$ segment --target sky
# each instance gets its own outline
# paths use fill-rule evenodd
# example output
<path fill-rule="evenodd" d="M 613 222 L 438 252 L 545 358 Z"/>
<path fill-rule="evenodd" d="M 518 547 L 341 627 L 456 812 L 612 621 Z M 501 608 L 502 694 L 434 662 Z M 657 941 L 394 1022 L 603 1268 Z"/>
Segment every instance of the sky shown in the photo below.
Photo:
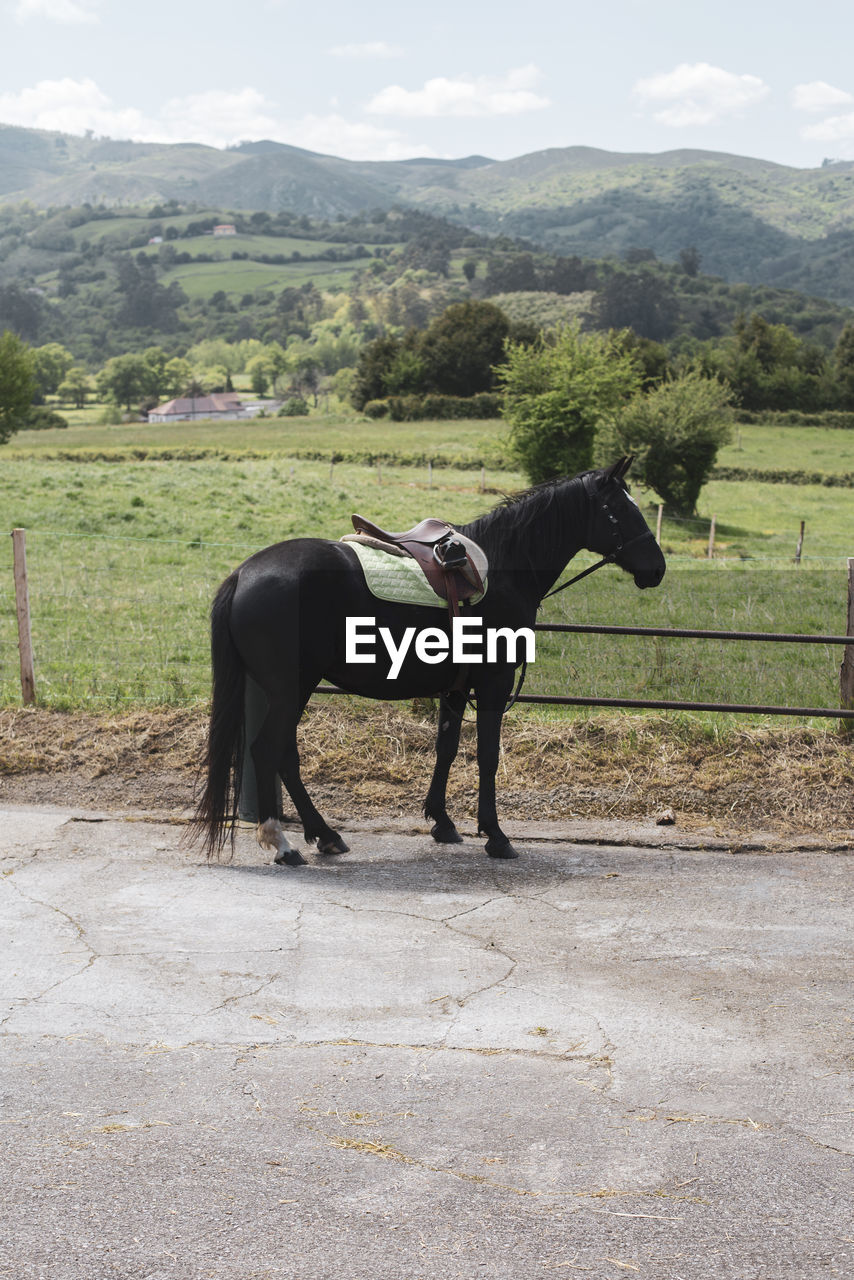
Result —
<path fill-rule="evenodd" d="M 552 0 L 412 3 L 271 0 L 0 0 L 0 122 L 72 133 L 163 142 L 197 142 L 219 147 L 262 137 L 349 159 L 392 160 L 415 156 L 460 157 L 476 153 L 500 160 L 549 148 L 582 145 L 613 151 L 652 153 L 685 148 L 724 151 L 809 169 L 826 158 L 854 160 L 854 4 L 841 0 L 738 0 L 663 0 Z"/>

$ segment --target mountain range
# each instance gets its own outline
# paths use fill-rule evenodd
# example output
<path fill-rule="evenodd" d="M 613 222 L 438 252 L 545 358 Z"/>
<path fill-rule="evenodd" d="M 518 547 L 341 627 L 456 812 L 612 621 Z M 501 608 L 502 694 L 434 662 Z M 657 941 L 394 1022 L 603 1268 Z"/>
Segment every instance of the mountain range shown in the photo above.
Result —
<path fill-rule="evenodd" d="M 696 150 L 675 150 L 658 154 L 616 153 L 580 146 L 544 150 L 501 162 L 478 156 L 449 160 L 424 157 L 398 162 L 351 161 L 265 140 L 243 143 L 227 151 L 195 144 L 154 144 L 76 136 L 0 125 L 0 204 L 30 202 L 39 207 L 91 205 L 136 206 L 176 200 L 206 208 L 279 211 L 330 218 L 401 205 L 433 212 L 483 233 L 524 239 L 549 251 L 597 258 L 624 255 L 643 248 L 668 261 L 690 246 L 700 251 L 704 271 L 729 279 L 801 290 L 851 305 L 854 301 L 854 163 L 831 163 L 805 170 L 741 156 Z"/>

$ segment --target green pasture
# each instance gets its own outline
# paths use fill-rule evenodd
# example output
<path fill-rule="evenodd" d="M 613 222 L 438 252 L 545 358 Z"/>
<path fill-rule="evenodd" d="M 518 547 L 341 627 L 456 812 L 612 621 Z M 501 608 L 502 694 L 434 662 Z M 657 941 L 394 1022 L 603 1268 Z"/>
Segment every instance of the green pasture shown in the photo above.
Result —
<path fill-rule="evenodd" d="M 177 281 L 190 299 L 208 299 L 221 290 L 227 293 L 243 294 L 259 289 L 293 287 L 301 286 L 311 280 L 320 288 L 329 288 L 347 283 L 359 264 L 355 261 L 350 264 L 330 264 L 314 262 L 300 262 L 278 265 L 247 261 L 226 260 L 221 262 L 185 264 L 165 271 L 162 278 L 165 286 Z"/>
<path fill-rule="evenodd" d="M 496 492 L 480 493 L 480 471 L 436 467 L 431 491 L 425 467 L 336 464 L 280 456 L 230 461 L 207 456 L 196 461 L 83 461 L 21 456 L 4 449 L 0 471 L 0 511 L 4 528 L 26 527 L 39 699 L 55 707 L 188 704 L 204 700 L 208 693 L 207 609 L 217 585 L 236 564 L 260 547 L 298 534 L 337 538 L 349 529 L 353 510 L 400 528 L 431 512 L 462 523 L 494 504 Z M 639 593 L 627 576 L 610 567 L 551 601 L 542 620 L 826 633 L 845 631 L 846 554 L 854 554 L 850 496 L 845 490 L 715 482 L 703 494 L 704 509 L 717 515 L 719 540 L 727 559 L 708 562 L 702 558 L 709 521 L 688 525 L 665 518 L 662 541 L 669 554 L 669 573 L 658 590 Z M 839 649 L 760 644 L 542 635 L 526 688 L 534 692 L 835 706 Z M 10 538 L 0 545 L 0 700 L 5 706 L 19 702 Z M 791 564 L 798 511 L 807 518 L 809 556 L 799 568 Z M 509 471 L 486 476 L 489 490 L 519 488 L 523 478 Z M 268 423 L 230 423 L 260 449 Z M 648 520 L 655 521 L 655 495 L 640 495 Z M 369 424 L 376 440 L 387 440 L 391 428 Z M 427 424 L 409 424 L 401 430 L 423 433 Z M 457 432 L 463 423 L 428 425 Z M 524 714 L 563 715 L 552 710 Z"/>
<path fill-rule="evenodd" d="M 835 473 L 854 471 L 854 431 L 821 427 L 784 426 L 753 424 L 736 424 L 733 434 L 733 442 L 718 453 L 718 464 L 722 466 L 752 468 L 764 470 L 799 470 Z"/>
<path fill-rule="evenodd" d="M 219 259 L 230 259 L 233 252 L 246 252 L 253 255 L 268 254 L 289 254 L 296 252 L 307 258 L 317 258 L 327 250 L 341 251 L 352 257 L 356 246 L 350 243 L 312 240 L 296 237 L 282 237 L 244 233 L 224 236 L 202 235 L 165 242 L 171 244 L 178 253 L 201 254 L 211 255 Z M 158 259 L 160 244 L 142 250 L 146 255 Z"/>
<path fill-rule="evenodd" d="M 5 455 L 48 453 L 59 449 L 103 449 L 144 443 L 161 447 L 190 445 L 224 449 L 253 448 L 278 452 L 311 447 L 331 453 L 364 446 L 366 440 L 377 452 L 394 453 L 403 458 L 438 450 L 435 457 L 448 456 L 451 449 L 470 450 L 471 458 L 507 459 L 506 430 L 502 421 L 462 420 L 457 422 L 401 423 L 371 421 L 349 409 L 331 409 L 322 403 L 306 419 L 153 424 L 129 423 L 119 426 L 97 425 L 105 406 L 92 404 L 81 410 L 55 405 L 70 424 L 67 430 L 20 433 L 4 450 Z M 721 450 L 717 460 L 721 466 L 768 470 L 807 470 L 835 474 L 854 472 L 854 431 L 816 427 L 737 424 L 732 443 Z M 262 264 L 233 263 L 236 268 Z M 215 271 L 219 264 L 205 264 Z"/>
<path fill-rule="evenodd" d="M 13 438 L 2 457 L 41 456 L 77 450 L 120 451 L 140 446 L 161 449 L 257 450 L 286 456 L 311 451 L 324 457 L 361 451 L 392 455 L 405 459 L 430 455 L 437 461 L 451 459 L 479 464 L 482 459 L 493 465 L 507 465 L 503 423 L 480 420 L 466 420 L 423 423 L 376 423 L 350 410 L 330 409 L 325 404 L 305 418 L 262 418 L 216 422 L 128 423 L 112 426 L 96 425 L 104 406 L 62 411 L 69 422 L 68 429 L 26 432 Z"/>

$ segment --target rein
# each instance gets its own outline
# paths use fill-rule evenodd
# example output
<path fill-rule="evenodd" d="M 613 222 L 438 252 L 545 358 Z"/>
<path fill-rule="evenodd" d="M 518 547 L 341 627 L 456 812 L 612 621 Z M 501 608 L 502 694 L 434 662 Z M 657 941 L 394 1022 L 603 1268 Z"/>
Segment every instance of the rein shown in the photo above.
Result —
<path fill-rule="evenodd" d="M 616 551 L 610 554 L 599 561 L 580 572 L 570 579 L 549 591 L 542 599 L 546 599 L 555 594 L 567 588 L 606 565 L 615 562 L 617 552 L 622 548 L 617 548 Z"/>

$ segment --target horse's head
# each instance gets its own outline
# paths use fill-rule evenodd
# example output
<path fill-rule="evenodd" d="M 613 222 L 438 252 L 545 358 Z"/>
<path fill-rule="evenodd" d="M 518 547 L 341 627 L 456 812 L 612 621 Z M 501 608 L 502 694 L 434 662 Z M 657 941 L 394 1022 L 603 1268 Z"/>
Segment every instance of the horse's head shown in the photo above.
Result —
<path fill-rule="evenodd" d="M 585 546 L 590 550 L 613 559 L 616 564 L 633 575 L 636 586 L 643 588 L 659 586 L 665 572 L 665 559 L 637 504 L 629 493 L 624 477 L 632 462 L 632 457 L 623 457 L 607 469 L 585 473 L 583 480 L 589 503 L 588 527 Z"/>

